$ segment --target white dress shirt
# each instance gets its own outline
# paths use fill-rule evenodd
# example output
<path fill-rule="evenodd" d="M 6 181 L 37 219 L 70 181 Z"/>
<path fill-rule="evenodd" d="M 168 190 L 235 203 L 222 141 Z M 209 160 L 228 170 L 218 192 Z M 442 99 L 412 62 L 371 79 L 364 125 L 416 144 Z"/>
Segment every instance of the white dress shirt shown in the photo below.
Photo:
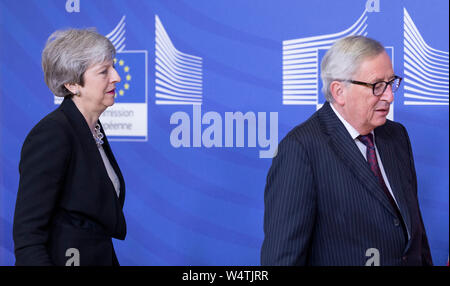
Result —
<path fill-rule="evenodd" d="M 332 103 L 330 105 L 337 116 L 344 125 L 349 133 L 362 154 L 366 161 L 367 161 L 367 153 L 366 155 L 367 148 L 357 137 L 360 135 L 358 131 L 345 120 L 334 107 Z M 398 204 L 390 186 L 389 182 L 384 169 L 378 150 L 375 143 L 375 135 L 373 131 L 373 129 L 371 132 L 374 137 L 374 146 L 376 151 L 376 155 L 379 167 L 385 184 L 397 205 L 398 208 Z"/>

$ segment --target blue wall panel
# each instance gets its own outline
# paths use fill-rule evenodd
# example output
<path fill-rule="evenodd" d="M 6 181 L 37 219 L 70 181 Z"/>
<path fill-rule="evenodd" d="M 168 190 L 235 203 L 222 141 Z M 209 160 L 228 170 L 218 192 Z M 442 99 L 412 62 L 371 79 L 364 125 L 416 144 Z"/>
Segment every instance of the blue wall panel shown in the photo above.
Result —
<path fill-rule="evenodd" d="M 107 134 L 126 181 L 127 195 L 124 208 L 128 226 L 126 241 L 114 241 L 118 256 L 123 265 L 258 265 L 263 233 L 263 200 L 265 180 L 271 162 L 266 153 L 295 126 L 308 118 L 323 103 L 318 66 L 323 53 L 333 41 L 347 34 L 365 34 L 382 42 L 390 52 L 396 73 L 406 79 L 396 94 L 391 118 L 406 125 L 412 142 L 418 176 L 420 204 L 435 264 L 444 266 L 448 258 L 449 135 L 448 131 L 449 33 L 448 1 L 431 0 L 374 1 L 350 0 L 339 1 L 201 0 L 186 1 L 156 0 L 98 0 L 94 1 L 32 0 L 22 1 L 0 0 L 0 265 L 14 265 L 12 226 L 18 183 L 18 164 L 22 143 L 30 129 L 45 115 L 58 106 L 44 82 L 40 61 L 46 39 L 54 30 L 69 27 L 96 27 L 99 32 L 116 40 L 118 70 L 122 78 L 113 112 L 101 122 L 112 122 Z M 227 119 L 239 112 L 248 117 L 241 134 L 237 126 L 227 126 Z M 307 82 L 291 84 L 282 80 L 304 69 L 309 69 Z M 177 148 L 177 128 L 183 129 L 188 144 Z M 177 78 L 170 72 L 177 68 L 184 74 Z M 131 130 L 120 130 L 120 124 L 132 124 Z M 299 95 L 294 85 L 310 91 Z M 217 138 L 208 136 L 214 123 Z M 179 127 L 181 118 L 188 119 L 190 124 Z"/>

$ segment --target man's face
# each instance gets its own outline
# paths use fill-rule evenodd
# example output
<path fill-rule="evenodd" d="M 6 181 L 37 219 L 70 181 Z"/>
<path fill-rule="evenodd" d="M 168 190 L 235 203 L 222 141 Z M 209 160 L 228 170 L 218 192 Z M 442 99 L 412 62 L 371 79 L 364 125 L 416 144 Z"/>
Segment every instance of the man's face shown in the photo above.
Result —
<path fill-rule="evenodd" d="M 389 85 L 381 96 L 374 96 L 370 87 L 353 84 L 349 84 L 344 90 L 344 105 L 342 106 L 344 118 L 357 130 L 364 135 L 370 132 L 377 127 L 383 125 L 386 121 L 386 117 L 389 112 L 390 105 L 394 99 L 391 87 Z M 355 75 L 352 78 L 352 80 L 370 83 L 374 84 L 379 81 L 388 81 L 394 78 L 394 73 L 390 58 L 385 51 L 380 54 L 363 61 Z"/>

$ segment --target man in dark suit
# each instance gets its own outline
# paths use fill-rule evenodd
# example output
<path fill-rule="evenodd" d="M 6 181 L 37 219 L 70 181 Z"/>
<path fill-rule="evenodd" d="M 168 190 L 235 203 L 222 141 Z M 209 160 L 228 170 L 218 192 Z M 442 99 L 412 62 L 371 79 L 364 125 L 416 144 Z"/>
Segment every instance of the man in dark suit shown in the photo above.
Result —
<path fill-rule="evenodd" d="M 350 36 L 337 41 L 324 56 L 321 66 L 321 75 L 327 102 L 304 123 L 294 128 L 279 144 L 277 154 L 268 173 L 265 191 L 264 241 L 261 252 L 261 265 L 432 265 L 429 246 L 418 203 L 416 175 L 410 141 L 405 128 L 400 124 L 386 119 L 395 93 L 402 79 L 394 74 L 391 61 L 383 46 L 375 40 L 361 36 Z"/>

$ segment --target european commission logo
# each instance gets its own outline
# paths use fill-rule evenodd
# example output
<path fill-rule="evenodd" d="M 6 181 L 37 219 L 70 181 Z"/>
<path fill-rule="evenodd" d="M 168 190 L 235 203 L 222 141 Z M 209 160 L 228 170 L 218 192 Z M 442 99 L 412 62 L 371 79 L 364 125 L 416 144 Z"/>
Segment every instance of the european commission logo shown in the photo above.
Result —
<path fill-rule="evenodd" d="M 170 38 L 159 17 L 155 14 L 155 105 L 192 105 L 192 113 L 190 114 L 185 110 L 173 112 L 170 117 L 169 123 L 174 126 L 170 134 L 170 144 L 175 148 L 241 148 L 245 147 L 254 148 L 259 147 L 259 158 L 272 158 L 277 154 L 278 134 L 278 112 L 270 112 L 269 117 L 265 112 L 256 112 L 248 111 L 244 113 L 239 111 L 221 113 L 214 111 L 202 112 L 203 82 L 203 61 L 202 57 L 184 53 L 176 49 Z"/>
<path fill-rule="evenodd" d="M 155 103 L 158 105 L 200 105 L 202 102 L 203 73 L 202 68 L 202 58 L 197 56 L 184 53 L 176 49 L 157 15 L 155 15 L 155 95 L 156 99 Z"/>
<path fill-rule="evenodd" d="M 405 105 L 449 105 L 449 53 L 447 52 L 435 49 L 429 46 L 423 38 L 406 9 L 404 7 L 404 63 L 405 85 L 404 89 Z"/>
<path fill-rule="evenodd" d="M 121 78 L 121 82 L 116 84 L 115 104 L 104 111 L 99 118 L 110 141 L 147 141 L 148 134 L 147 119 L 147 101 L 148 95 L 147 72 L 148 53 L 147 50 L 126 50 L 125 38 L 126 32 L 126 27 L 125 17 L 124 15 L 114 29 L 106 36 L 112 43 L 116 50 L 116 56 L 114 60 L 115 67 Z M 54 96 L 54 104 L 60 104 L 63 98 Z"/>
<path fill-rule="evenodd" d="M 320 90 L 319 68 L 321 60 L 325 53 L 335 42 L 341 38 L 352 35 L 367 35 L 368 18 L 366 9 L 359 18 L 347 29 L 338 33 L 302 38 L 283 41 L 283 90 L 282 97 L 283 105 L 316 105 L 318 110 L 324 102 L 324 98 L 319 98 Z"/>
<path fill-rule="evenodd" d="M 126 50 L 126 18 L 124 15 L 114 29 L 106 36 L 113 44 L 116 49 L 116 56 L 114 60 L 115 67 L 121 78 L 121 82 L 116 84 L 115 104 L 107 109 L 101 116 L 100 119 L 108 137 L 112 141 L 147 141 L 147 135 L 148 131 L 147 122 L 147 97 L 148 93 L 147 74 L 148 53 L 147 50 Z"/>
<path fill-rule="evenodd" d="M 124 15 L 114 30 L 106 36 L 112 43 L 116 49 L 116 56 L 114 60 L 115 69 L 119 74 L 121 78 L 121 82 L 116 84 L 116 95 L 115 102 L 118 103 L 124 102 L 129 103 L 139 103 L 146 102 L 146 93 L 147 55 L 147 50 L 125 50 L 125 17 Z"/>
<path fill-rule="evenodd" d="M 368 36 L 368 13 L 375 12 L 379 12 L 379 2 L 367 1 L 366 8 L 359 18 L 348 28 L 343 31 L 331 34 L 289 40 L 283 41 L 283 78 L 282 105 L 315 105 L 317 110 L 322 107 L 325 99 L 321 91 L 322 87 L 322 83 L 320 79 L 320 64 L 327 50 L 338 40 L 345 37 L 353 35 Z M 394 47 L 385 47 L 386 51 L 391 58 L 394 63 Z M 393 120 L 394 103 L 392 103 L 387 119 Z M 371 5 L 375 2 L 375 6 Z"/>

